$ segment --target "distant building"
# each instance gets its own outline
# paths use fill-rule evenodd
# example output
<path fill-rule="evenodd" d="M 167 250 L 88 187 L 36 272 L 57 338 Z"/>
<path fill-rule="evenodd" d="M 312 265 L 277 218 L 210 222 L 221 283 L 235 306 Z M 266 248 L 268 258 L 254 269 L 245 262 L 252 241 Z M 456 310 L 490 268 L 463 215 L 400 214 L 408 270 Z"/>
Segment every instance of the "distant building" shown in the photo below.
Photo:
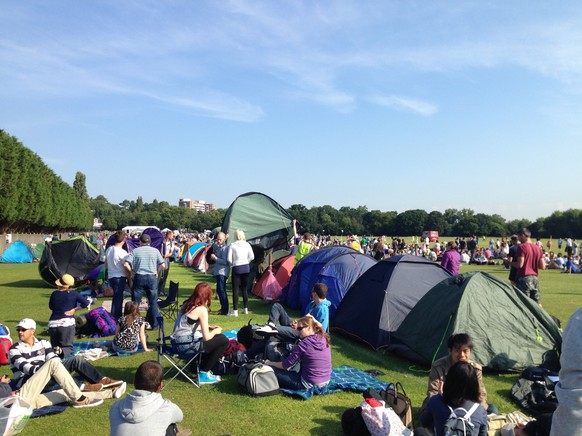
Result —
<path fill-rule="evenodd" d="M 179 207 L 182 207 L 191 209 L 202 212 L 208 212 L 216 209 L 216 205 L 211 203 L 207 203 L 201 200 L 195 201 L 188 199 L 179 199 Z"/>

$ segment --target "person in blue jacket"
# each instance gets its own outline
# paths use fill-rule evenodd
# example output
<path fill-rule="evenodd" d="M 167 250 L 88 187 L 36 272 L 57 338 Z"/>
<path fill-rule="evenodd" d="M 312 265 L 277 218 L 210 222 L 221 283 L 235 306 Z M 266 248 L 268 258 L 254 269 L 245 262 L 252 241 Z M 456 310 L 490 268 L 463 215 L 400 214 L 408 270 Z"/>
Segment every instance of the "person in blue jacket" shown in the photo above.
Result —
<path fill-rule="evenodd" d="M 269 316 L 268 323 L 256 330 L 260 334 L 274 334 L 276 338 L 282 341 L 292 342 L 298 340 L 300 336 L 297 330 L 297 322 L 291 319 L 283 307 L 280 303 L 274 303 L 271 308 Z M 321 324 L 324 331 L 328 331 L 329 323 L 329 308 L 331 304 L 326 298 L 328 289 L 326 285 L 322 283 L 316 283 L 312 289 L 312 298 L 309 304 L 307 305 L 303 315 L 311 315 Z"/>

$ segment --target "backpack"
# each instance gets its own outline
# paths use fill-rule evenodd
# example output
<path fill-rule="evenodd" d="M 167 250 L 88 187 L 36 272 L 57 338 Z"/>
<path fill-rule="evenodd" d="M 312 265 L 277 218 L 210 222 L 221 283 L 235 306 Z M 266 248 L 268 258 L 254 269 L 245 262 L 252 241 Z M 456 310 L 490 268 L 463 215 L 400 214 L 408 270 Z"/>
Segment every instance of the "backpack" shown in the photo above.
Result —
<path fill-rule="evenodd" d="M 474 425 L 470 419 L 471 416 L 479 406 L 479 403 L 475 403 L 468 411 L 460 407 L 453 410 L 449 405 L 449 407 L 451 414 L 445 423 L 443 430 L 443 436 L 473 436 Z M 456 411 L 461 411 L 466 412 L 461 416 L 457 415 Z"/>
<path fill-rule="evenodd" d="M 238 383 L 245 387 L 248 393 L 253 397 L 267 396 L 279 394 L 279 386 L 278 381 L 272 368 L 259 362 L 254 362 L 245 364 L 239 369 L 238 379 Z"/>
<path fill-rule="evenodd" d="M 88 312 L 85 316 L 88 322 L 92 327 L 94 331 L 93 337 L 100 337 L 111 336 L 116 334 L 116 322 L 106 309 L 102 307 L 96 307 L 96 308 Z"/>
<path fill-rule="evenodd" d="M 12 341 L 10 336 L 10 332 L 7 326 L 0 324 L 0 365 L 5 365 L 9 363 L 8 352 L 12 345 Z"/>

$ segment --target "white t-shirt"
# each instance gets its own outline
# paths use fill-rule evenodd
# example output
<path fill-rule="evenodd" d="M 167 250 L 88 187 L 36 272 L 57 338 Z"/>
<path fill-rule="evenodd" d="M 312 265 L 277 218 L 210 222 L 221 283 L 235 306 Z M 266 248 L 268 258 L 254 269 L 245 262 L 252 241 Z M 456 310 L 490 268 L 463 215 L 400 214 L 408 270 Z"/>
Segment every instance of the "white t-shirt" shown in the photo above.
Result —
<path fill-rule="evenodd" d="M 126 271 L 123 266 L 124 263 L 128 255 L 127 251 L 120 247 L 110 246 L 106 252 L 106 260 L 107 264 L 108 278 L 125 277 L 126 275 Z"/>

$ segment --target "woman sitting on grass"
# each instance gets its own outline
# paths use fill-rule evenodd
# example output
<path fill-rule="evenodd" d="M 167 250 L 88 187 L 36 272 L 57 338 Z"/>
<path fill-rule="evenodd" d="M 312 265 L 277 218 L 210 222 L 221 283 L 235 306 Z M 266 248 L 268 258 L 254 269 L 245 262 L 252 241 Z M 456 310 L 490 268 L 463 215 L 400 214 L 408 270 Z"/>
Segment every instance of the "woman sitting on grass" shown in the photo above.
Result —
<path fill-rule="evenodd" d="M 266 359 L 265 364 L 272 366 L 281 388 L 296 390 L 308 389 L 314 386 L 326 386 L 329 382 L 332 370 L 331 357 L 330 338 L 324 330 L 321 324 L 314 319 L 311 315 L 298 319 L 296 328 L 301 340 L 293 349 L 288 358 L 281 362 L 272 362 Z"/>
<path fill-rule="evenodd" d="M 118 320 L 117 327 L 117 333 L 114 338 L 112 344 L 113 351 L 124 353 L 133 353 L 137 351 L 140 341 L 145 352 L 151 351 L 147 346 L 147 338 L 145 332 L 145 320 L 140 316 L 138 302 L 128 301 L 124 307 L 124 315 Z"/>
<path fill-rule="evenodd" d="M 216 383 L 221 380 L 219 376 L 215 376 L 210 370 L 222 356 L 228 345 L 228 338 L 222 334 L 222 328 L 218 326 L 209 326 L 208 315 L 208 308 L 211 304 L 212 290 L 208 283 L 202 282 L 197 285 L 191 295 L 182 307 L 172 336 L 172 344 L 176 346 L 178 352 L 186 357 L 190 354 L 194 354 L 200 350 L 204 351 L 199 370 L 199 383 L 204 384 Z"/>

